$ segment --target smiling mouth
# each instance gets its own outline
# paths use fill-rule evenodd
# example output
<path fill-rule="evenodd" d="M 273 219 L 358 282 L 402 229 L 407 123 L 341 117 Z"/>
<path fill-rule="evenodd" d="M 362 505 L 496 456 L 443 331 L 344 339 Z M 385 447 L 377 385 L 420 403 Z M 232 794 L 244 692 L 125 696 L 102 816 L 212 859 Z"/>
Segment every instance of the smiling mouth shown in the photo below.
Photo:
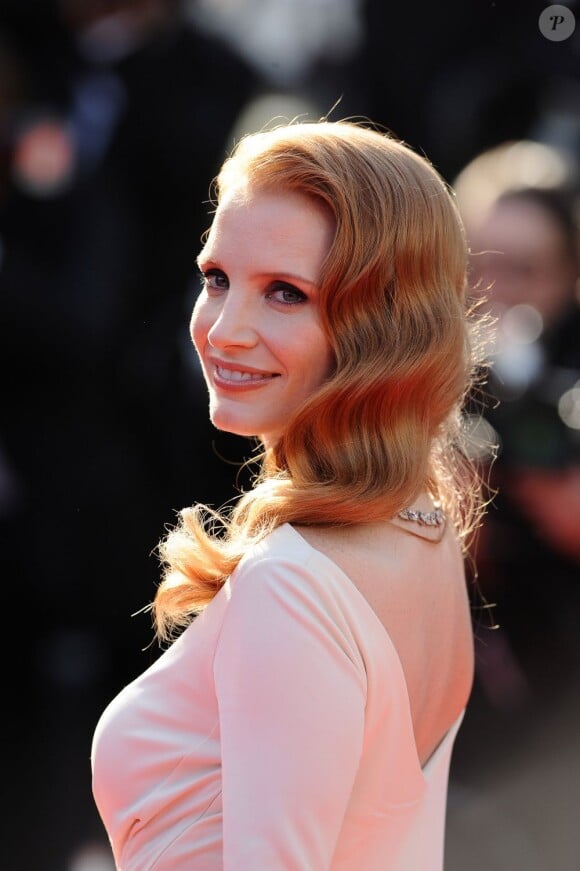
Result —
<path fill-rule="evenodd" d="M 253 373 L 242 370 L 237 370 L 223 369 L 216 364 L 215 369 L 216 373 L 222 380 L 236 383 L 247 382 L 258 382 L 278 377 L 278 373 L 268 373 L 264 374 L 260 373 Z"/>

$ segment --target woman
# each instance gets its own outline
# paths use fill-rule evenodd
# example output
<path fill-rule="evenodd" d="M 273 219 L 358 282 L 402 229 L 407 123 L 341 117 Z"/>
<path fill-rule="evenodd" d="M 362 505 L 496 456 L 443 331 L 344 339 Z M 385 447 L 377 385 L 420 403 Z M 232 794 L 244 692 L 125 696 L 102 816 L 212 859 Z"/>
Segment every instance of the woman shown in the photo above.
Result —
<path fill-rule="evenodd" d="M 159 638 L 169 640 L 185 629 L 159 660 L 112 702 L 97 727 L 93 750 L 95 798 L 110 837 L 118 867 L 126 871 L 190 869 L 339 871 L 441 870 L 449 756 L 472 687 L 473 643 L 460 545 L 477 509 L 478 491 L 456 448 L 460 406 L 469 384 L 471 346 L 465 304 L 467 252 L 461 222 L 445 184 L 427 161 L 393 138 L 349 121 L 293 124 L 243 138 L 217 178 L 217 211 L 198 261 L 204 283 L 192 318 L 192 334 L 209 390 L 211 420 L 219 428 L 245 436 L 258 436 L 263 446 L 261 475 L 228 516 L 199 507 L 183 510 L 180 523 L 161 544 L 165 573 L 153 606 Z"/>

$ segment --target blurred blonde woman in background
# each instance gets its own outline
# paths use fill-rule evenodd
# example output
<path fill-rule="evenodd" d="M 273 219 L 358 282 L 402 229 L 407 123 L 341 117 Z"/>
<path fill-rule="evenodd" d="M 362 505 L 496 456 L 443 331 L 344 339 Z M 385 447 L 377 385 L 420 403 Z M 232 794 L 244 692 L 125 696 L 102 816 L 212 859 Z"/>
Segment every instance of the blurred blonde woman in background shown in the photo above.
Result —
<path fill-rule="evenodd" d="M 347 121 L 292 124 L 244 137 L 224 164 L 216 183 L 217 209 L 198 261 L 203 281 L 190 328 L 208 387 L 210 418 L 217 428 L 261 440 L 261 473 L 231 511 L 216 513 L 201 505 L 186 509 L 161 546 L 165 573 L 153 604 L 158 637 L 171 645 L 148 670 L 113 699 L 97 726 L 93 747 L 94 796 L 122 871 L 204 869 L 291 871 L 442 871 L 449 759 L 472 687 L 473 635 L 463 563 L 467 535 L 482 511 L 478 482 L 460 448 L 461 407 L 472 380 L 473 327 L 466 309 L 466 245 L 462 225 L 448 188 L 429 162 L 393 136 Z"/>

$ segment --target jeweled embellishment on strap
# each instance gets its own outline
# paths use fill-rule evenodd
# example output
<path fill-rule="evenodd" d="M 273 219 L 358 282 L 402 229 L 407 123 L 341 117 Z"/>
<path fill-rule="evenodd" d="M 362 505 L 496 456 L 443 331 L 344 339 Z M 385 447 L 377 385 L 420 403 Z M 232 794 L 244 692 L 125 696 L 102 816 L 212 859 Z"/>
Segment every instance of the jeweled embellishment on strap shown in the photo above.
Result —
<path fill-rule="evenodd" d="M 402 520 L 413 521 L 426 526 L 440 526 L 445 523 L 445 514 L 439 507 L 429 512 L 424 512 L 418 509 L 405 508 L 397 514 Z"/>

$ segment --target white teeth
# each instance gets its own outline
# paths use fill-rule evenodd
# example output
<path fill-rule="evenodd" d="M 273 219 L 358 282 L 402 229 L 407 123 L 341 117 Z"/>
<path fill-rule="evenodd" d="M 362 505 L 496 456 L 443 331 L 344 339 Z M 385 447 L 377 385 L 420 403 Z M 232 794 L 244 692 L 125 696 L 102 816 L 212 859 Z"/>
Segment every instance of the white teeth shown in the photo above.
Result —
<path fill-rule="evenodd" d="M 223 369 L 216 365 L 216 372 L 221 379 L 238 382 L 247 381 L 260 381 L 274 376 L 267 374 L 262 374 L 252 373 L 241 370 L 235 370 Z"/>

